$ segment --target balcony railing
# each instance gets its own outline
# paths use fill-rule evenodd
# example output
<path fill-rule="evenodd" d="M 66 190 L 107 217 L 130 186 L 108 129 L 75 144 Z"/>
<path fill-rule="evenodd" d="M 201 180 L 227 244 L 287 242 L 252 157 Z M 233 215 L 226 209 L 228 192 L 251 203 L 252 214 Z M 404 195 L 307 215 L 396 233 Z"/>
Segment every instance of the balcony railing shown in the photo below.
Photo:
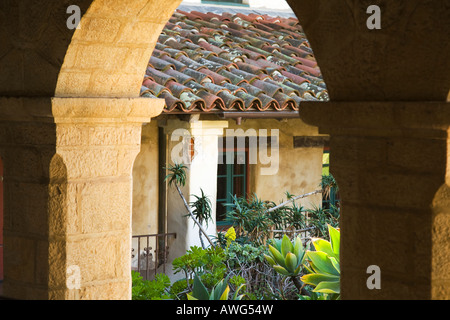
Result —
<path fill-rule="evenodd" d="M 304 245 L 305 245 L 310 241 L 311 237 L 311 233 L 315 228 L 313 225 L 312 227 L 308 227 L 304 229 L 294 230 L 296 229 L 280 230 L 272 230 L 273 235 L 273 239 L 274 238 L 280 239 L 284 234 L 288 235 L 288 236 L 291 240 L 298 236 L 300 236 L 301 239 Z"/>
<path fill-rule="evenodd" d="M 132 248 L 131 252 L 132 264 L 132 270 L 138 271 L 144 279 L 151 280 L 158 273 L 165 273 L 166 271 L 167 258 L 169 253 L 169 239 L 171 238 L 176 239 L 176 233 L 162 233 L 160 234 L 140 235 L 132 236 Z"/>

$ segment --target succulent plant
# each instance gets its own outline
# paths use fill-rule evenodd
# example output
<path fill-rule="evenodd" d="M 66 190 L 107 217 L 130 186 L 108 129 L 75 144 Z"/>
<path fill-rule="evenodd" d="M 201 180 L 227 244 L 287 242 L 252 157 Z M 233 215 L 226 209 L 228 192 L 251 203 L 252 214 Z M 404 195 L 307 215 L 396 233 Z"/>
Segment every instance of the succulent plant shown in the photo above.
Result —
<path fill-rule="evenodd" d="M 228 300 L 230 291 L 230 288 L 225 279 L 222 280 L 215 285 L 213 289 L 212 289 L 210 293 L 197 275 L 195 274 L 192 294 L 187 294 L 188 300 Z M 244 295 L 238 295 L 240 290 L 245 286 L 243 284 L 238 287 L 231 300 L 241 300 Z"/>
<path fill-rule="evenodd" d="M 273 239 L 272 242 L 273 245 L 269 245 L 269 255 L 265 254 L 264 257 L 275 270 L 282 275 L 294 277 L 299 275 L 302 269 L 303 263 L 305 256 L 305 251 L 300 237 L 297 237 L 291 242 L 287 235 L 284 235 L 282 239 Z"/>
<path fill-rule="evenodd" d="M 311 241 L 316 251 L 308 251 L 306 254 L 306 259 L 310 267 L 304 266 L 310 273 L 301 277 L 301 280 L 306 284 L 314 286 L 316 288 L 312 291 L 315 292 L 340 295 L 340 262 L 339 258 L 340 242 L 340 230 L 328 225 L 328 229 L 330 236 L 330 241 L 318 238 L 313 238 Z"/>

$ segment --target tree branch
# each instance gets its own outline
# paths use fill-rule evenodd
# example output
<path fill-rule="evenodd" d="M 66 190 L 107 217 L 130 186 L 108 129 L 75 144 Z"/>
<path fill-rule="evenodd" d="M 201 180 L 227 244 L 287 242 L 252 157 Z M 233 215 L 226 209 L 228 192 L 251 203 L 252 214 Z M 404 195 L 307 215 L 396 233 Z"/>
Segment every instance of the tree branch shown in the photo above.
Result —
<path fill-rule="evenodd" d="M 269 213 L 276 210 L 281 208 L 287 205 L 296 200 L 310 196 L 317 194 L 322 192 L 322 190 L 317 190 L 306 194 L 300 195 L 290 199 L 274 207 L 267 210 L 266 213 Z"/>

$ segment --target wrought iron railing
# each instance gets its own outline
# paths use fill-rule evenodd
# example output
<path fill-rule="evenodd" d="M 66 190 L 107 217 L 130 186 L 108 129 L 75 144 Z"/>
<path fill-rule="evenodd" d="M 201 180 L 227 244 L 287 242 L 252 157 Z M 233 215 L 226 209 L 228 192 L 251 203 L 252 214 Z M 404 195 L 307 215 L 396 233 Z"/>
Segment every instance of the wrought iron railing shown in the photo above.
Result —
<path fill-rule="evenodd" d="M 310 238 L 311 233 L 315 228 L 313 225 L 312 227 L 308 227 L 303 229 L 293 230 L 290 229 L 286 230 L 272 230 L 274 239 L 275 238 L 280 238 L 285 234 L 289 236 L 292 239 L 298 236 L 300 236 L 302 240 L 303 243 L 305 244 L 309 241 L 311 237 Z"/>
<path fill-rule="evenodd" d="M 160 233 L 162 234 L 137 235 L 132 237 L 132 248 L 131 252 L 132 264 L 132 270 L 138 271 L 144 279 L 151 280 L 158 272 L 165 273 L 166 271 L 167 258 L 169 253 L 169 238 L 176 238 L 176 233 Z"/>

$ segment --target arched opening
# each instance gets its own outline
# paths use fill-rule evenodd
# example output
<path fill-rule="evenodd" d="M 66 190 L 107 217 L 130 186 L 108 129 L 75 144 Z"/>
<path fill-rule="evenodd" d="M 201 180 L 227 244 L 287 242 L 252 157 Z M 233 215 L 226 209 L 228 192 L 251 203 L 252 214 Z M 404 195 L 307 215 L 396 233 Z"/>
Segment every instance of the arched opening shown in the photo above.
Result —
<path fill-rule="evenodd" d="M 169 246 L 168 263 L 183 255 L 193 246 L 202 246 L 196 226 L 186 217 L 187 212 L 178 193 L 164 182 L 167 167 L 181 161 L 187 165 L 187 182 L 182 191 L 191 205 L 204 192 L 211 202 L 211 219 L 204 227 L 213 238 L 219 238 L 232 224 L 227 213 L 234 198 L 241 197 L 250 200 L 254 195 L 262 201 L 282 202 L 287 193 L 297 196 L 320 189 L 322 174 L 322 152 L 328 136 L 319 134 L 317 127 L 306 125 L 297 113 L 303 101 L 328 101 L 328 93 L 310 45 L 293 11 L 266 9 L 251 9 L 181 4 L 163 27 L 147 67 L 140 96 L 164 99 L 166 104 L 162 114 L 143 127 L 141 150 L 133 167 L 133 235 L 163 233 L 176 233 L 177 237 Z M 136 240 L 133 247 L 132 269 L 138 269 L 145 278 L 147 272 L 136 259 L 142 256 L 146 267 L 148 254 L 145 243 L 140 245 L 141 254 Z M 321 209 L 321 195 L 314 195 L 300 202 L 304 210 Z M 152 239 L 150 261 L 155 262 L 155 244 Z M 284 230 L 270 226 L 279 233 L 292 231 Z M 155 267 L 149 272 L 156 273 Z"/>
<path fill-rule="evenodd" d="M 360 293 L 365 290 L 366 273 L 363 264 L 351 265 L 352 244 L 359 245 L 362 232 L 356 220 L 364 222 L 368 218 L 375 220 L 380 217 L 377 212 L 382 212 L 392 219 L 400 216 L 396 206 L 400 204 L 427 217 L 430 203 L 416 201 L 427 187 L 427 179 L 438 181 L 429 184 L 433 187 L 442 185 L 442 162 L 448 158 L 441 145 L 435 146 L 436 140 L 449 139 L 437 133 L 436 125 L 448 128 L 448 105 L 430 105 L 424 101 L 446 101 L 449 85 L 448 64 L 447 7 L 443 2 L 379 1 L 386 22 L 380 32 L 365 30 L 367 2 L 317 1 L 288 1 L 301 20 L 324 74 L 332 100 L 343 102 L 319 107 L 306 103 L 302 110 L 303 116 L 312 124 L 343 138 L 335 140 L 335 148 L 353 151 L 339 154 L 339 172 L 348 173 L 348 181 L 340 180 L 350 196 L 354 196 L 354 212 L 365 211 L 358 219 L 349 218 L 343 247 L 346 251 L 347 283 L 358 283 L 354 287 L 348 286 L 349 297 L 361 297 Z M 158 36 L 180 1 L 137 0 L 133 1 L 85 0 L 78 3 L 87 11 L 82 20 L 84 27 L 74 33 L 66 28 L 65 1 L 58 4 L 36 5 L 32 11 L 25 5 L 13 6 L 7 1 L 0 6 L 0 13 L 7 21 L 0 30 L 1 39 L 6 39 L 0 50 L 0 62 L 7 75 L 0 80 L 2 96 L 21 96 L 18 101 L 5 98 L 0 99 L 0 110 L 8 121 L 17 105 L 21 105 L 25 96 L 69 97 L 138 98 L 143 77 Z M 410 279 L 400 276 L 414 255 L 408 246 L 404 260 L 397 259 L 389 275 L 394 280 L 388 295 L 417 292 L 414 281 L 404 290 L 394 290 L 397 284 L 411 283 Z M 377 219 L 379 234 L 373 234 L 370 227 L 364 230 L 371 252 L 383 257 L 378 235 L 389 229 Z M 428 154 L 420 164 L 406 162 L 402 154 L 412 154 L 409 160 L 423 155 L 411 152 L 431 145 Z M 38 99 L 31 99 L 28 106 L 15 116 L 29 116 L 30 110 L 42 110 L 43 102 Z M 357 202 L 365 196 L 371 207 L 380 206 L 377 202 L 381 197 L 394 211 L 382 207 L 377 211 L 371 211 Z M 361 130 L 359 144 L 349 144 L 347 137 L 354 137 L 355 122 Z M 415 222 L 414 227 L 404 238 L 418 240 L 414 236 L 420 229 L 420 223 Z M 382 160 L 389 162 L 376 168 L 400 168 L 399 172 L 372 170 Z M 33 22 L 33 27 L 15 28 L 18 15 L 22 21 Z M 415 186 L 414 194 L 408 189 L 400 194 L 390 186 Z M 370 174 L 376 178 L 376 184 L 370 184 L 363 178 L 369 166 Z M 15 170 L 8 170 L 8 177 L 16 175 L 12 171 L 20 171 L 13 161 L 4 161 Z M 423 247 L 425 261 L 430 259 L 431 244 Z M 425 135 L 431 144 L 418 140 L 411 144 L 409 139 Z M 366 137 L 373 132 L 384 139 L 378 140 Z M 37 248 L 35 244 L 24 241 L 23 245 L 28 248 Z M 404 175 L 407 170 L 416 178 L 410 180 Z M 372 160 L 368 167 L 360 165 L 364 160 Z M 52 113 L 46 112 L 32 115 L 42 117 Z M 32 138 L 27 145 L 40 145 Z M 358 282 L 353 275 L 352 270 L 358 270 Z M 35 170 L 31 169 L 23 173 L 31 176 Z M 12 255 L 19 256 L 19 250 L 11 250 Z M 426 278 L 425 292 L 431 286 Z M 372 148 L 368 148 L 365 139 L 370 140 Z M 427 46 L 421 46 L 423 39 L 427 39 Z M 423 77 L 432 70 L 434 76 Z M 85 110 L 81 102 L 76 109 Z M 48 183 L 44 174 L 40 182 Z M 21 290 L 24 296 L 32 290 Z M 21 283 L 22 277 L 16 276 L 17 283 Z M 20 142 L 21 134 L 13 134 Z M 34 139 L 46 135 L 32 135 Z M 396 140 L 398 133 L 405 135 Z M 393 247 L 394 255 L 400 251 Z M 379 101 L 375 105 L 368 100 Z M 349 101 L 361 101 L 352 105 Z M 403 101 L 419 101 L 416 104 Z M 56 146 L 54 141 L 46 145 Z M 38 209 L 46 208 L 40 203 Z M 356 174 L 354 168 L 362 170 Z M 405 133 L 405 127 L 412 130 Z M 411 279 L 417 278 L 413 272 Z M 25 228 L 25 234 L 31 231 Z"/>

